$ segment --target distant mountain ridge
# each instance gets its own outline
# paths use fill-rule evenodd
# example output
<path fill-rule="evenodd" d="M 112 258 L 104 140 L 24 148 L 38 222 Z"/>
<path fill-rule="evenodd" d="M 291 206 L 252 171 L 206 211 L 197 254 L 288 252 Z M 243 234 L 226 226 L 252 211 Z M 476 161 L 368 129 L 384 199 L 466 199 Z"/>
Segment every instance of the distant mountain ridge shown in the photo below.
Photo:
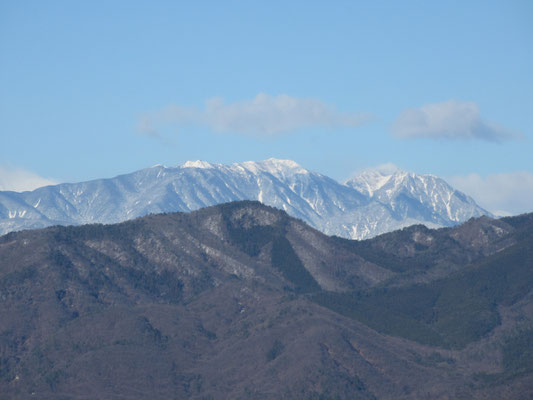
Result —
<path fill-rule="evenodd" d="M 156 166 L 112 178 L 78 183 L 67 183 L 39 188 L 33 191 L 19 193 L 7 191 L 0 192 L 0 234 L 23 229 L 38 228 L 54 225 L 76 225 L 88 223 L 115 223 L 154 213 L 196 210 L 205 207 L 237 200 L 256 200 L 283 210 L 327 234 L 356 239 L 363 239 L 414 224 L 423 224 L 429 227 L 452 226 L 472 218 L 490 214 L 476 204 L 474 200 L 449 186 L 443 179 L 430 175 L 418 175 L 402 171 L 364 171 L 343 184 L 321 174 L 307 170 L 291 160 L 268 159 L 260 162 L 252 161 L 228 165 L 216 164 L 203 161 L 189 161 L 177 167 Z"/>

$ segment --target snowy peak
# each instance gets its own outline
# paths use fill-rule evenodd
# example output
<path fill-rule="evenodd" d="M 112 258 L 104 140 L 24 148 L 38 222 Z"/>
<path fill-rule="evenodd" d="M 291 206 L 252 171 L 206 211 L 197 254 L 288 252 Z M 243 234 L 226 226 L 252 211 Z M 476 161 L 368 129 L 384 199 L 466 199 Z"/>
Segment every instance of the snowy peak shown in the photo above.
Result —
<path fill-rule="evenodd" d="M 345 182 L 346 185 L 355 189 L 367 196 L 371 197 L 379 190 L 391 181 L 397 182 L 406 178 L 409 173 L 400 169 L 395 165 L 390 163 L 381 165 L 375 168 L 371 168 L 363 170 L 353 176 Z"/>
<path fill-rule="evenodd" d="M 468 216 L 475 217 L 482 215 L 492 215 L 488 212 L 480 208 L 473 199 L 454 189 L 442 179 L 430 174 L 421 175 L 397 169 L 382 170 L 378 169 L 364 171 L 347 181 L 346 185 L 362 192 L 372 200 L 388 205 L 396 215 L 398 219 L 405 219 L 412 218 L 433 223 L 437 226 L 445 226 L 467 220 Z"/>
<path fill-rule="evenodd" d="M 195 160 L 197 161 L 187 161 L 180 166 L 183 168 L 194 168 L 207 169 L 211 169 L 216 168 L 217 164 L 208 163 L 210 162 L 199 160 Z"/>
<path fill-rule="evenodd" d="M 253 173 L 263 172 L 264 173 L 268 173 L 278 178 L 282 178 L 299 174 L 309 174 L 309 171 L 305 169 L 295 162 L 291 160 L 283 160 L 272 158 L 259 162 L 249 161 L 232 165 L 239 166 Z"/>
<path fill-rule="evenodd" d="M 221 171 L 247 171 L 253 174 L 258 174 L 267 173 L 281 179 L 299 174 L 309 174 L 310 172 L 292 160 L 286 160 L 272 158 L 262 161 L 247 161 L 240 163 L 234 163 L 230 165 L 216 164 L 201 160 L 187 161 L 180 166 L 182 168 L 213 169 Z"/>
<path fill-rule="evenodd" d="M 383 187 L 390 179 L 392 175 L 384 175 L 378 171 L 366 171 L 357 176 L 356 176 L 345 182 L 346 185 L 355 189 L 359 191 L 369 197 L 372 197 L 376 191 Z"/>
<path fill-rule="evenodd" d="M 429 187 L 439 185 L 445 190 L 453 190 L 445 181 L 433 175 L 421 175 L 399 169 L 392 165 L 387 169 L 378 168 L 365 170 L 357 174 L 345 182 L 346 185 L 353 188 L 370 197 L 378 198 L 383 200 L 387 199 L 389 200 L 395 197 L 400 193 L 410 193 L 415 196 L 419 194 L 418 192 L 426 192 Z"/>

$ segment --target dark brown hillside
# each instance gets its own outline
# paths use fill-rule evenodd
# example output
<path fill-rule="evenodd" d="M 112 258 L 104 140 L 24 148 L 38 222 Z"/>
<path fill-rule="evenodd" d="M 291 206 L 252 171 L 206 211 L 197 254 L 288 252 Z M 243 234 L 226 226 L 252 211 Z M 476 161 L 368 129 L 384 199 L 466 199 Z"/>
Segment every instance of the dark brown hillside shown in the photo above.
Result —
<path fill-rule="evenodd" d="M 473 220 L 458 228 L 433 231 L 418 226 L 360 243 L 328 237 L 279 211 L 256 202 L 241 202 L 212 207 L 189 214 L 154 215 L 121 224 L 61 227 L 7 234 L 0 239 L 0 398 L 79 399 L 145 399 L 312 399 L 525 398 L 532 394 L 533 354 L 531 342 L 533 314 L 531 218 L 527 216 L 501 220 Z M 481 333 L 464 322 L 478 317 Z"/>
<path fill-rule="evenodd" d="M 496 253 L 516 243 L 523 238 L 522 231 L 533 228 L 526 225 L 521 232 L 508 222 L 522 218 L 494 220 L 484 216 L 476 219 L 472 219 L 462 225 L 453 228 L 429 229 L 422 225 L 416 225 L 363 241 L 352 241 L 339 238 L 335 238 L 342 247 L 396 273 L 395 278 L 386 285 L 409 285 L 415 283 L 427 282 L 447 276 L 454 271 L 461 270 L 476 261 Z"/>

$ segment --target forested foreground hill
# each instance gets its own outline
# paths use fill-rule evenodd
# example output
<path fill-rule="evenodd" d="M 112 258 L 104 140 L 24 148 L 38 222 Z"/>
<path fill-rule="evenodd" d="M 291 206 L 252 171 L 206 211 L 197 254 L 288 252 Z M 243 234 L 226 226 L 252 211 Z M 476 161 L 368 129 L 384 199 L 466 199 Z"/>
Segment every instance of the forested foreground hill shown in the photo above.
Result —
<path fill-rule="evenodd" d="M 533 394 L 533 214 L 495 220 L 485 217 L 471 220 L 459 227 L 431 230 L 419 225 L 361 242 L 326 236 L 280 211 L 255 202 L 236 202 L 203 209 L 197 212 L 152 215 L 116 225 L 90 225 L 17 232 L 0 237 L 0 392 L 5 398 L 74 399 L 102 398 L 155 399 L 187 398 L 200 399 L 346 399 L 531 398 Z"/>

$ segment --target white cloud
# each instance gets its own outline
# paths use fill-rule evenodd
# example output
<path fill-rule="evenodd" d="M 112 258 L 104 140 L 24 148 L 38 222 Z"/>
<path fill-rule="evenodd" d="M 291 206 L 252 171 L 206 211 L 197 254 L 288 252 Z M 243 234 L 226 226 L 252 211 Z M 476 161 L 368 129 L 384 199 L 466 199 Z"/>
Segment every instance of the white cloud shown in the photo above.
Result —
<path fill-rule="evenodd" d="M 395 164 L 390 162 L 388 163 L 381 164 L 373 168 L 369 168 L 368 170 L 372 170 L 377 171 L 383 174 L 384 175 L 391 175 L 402 170 Z"/>
<path fill-rule="evenodd" d="M 451 185 L 474 198 L 478 204 L 497 215 L 514 215 L 529 212 L 533 212 L 533 172 L 520 171 L 519 172 L 501 173 L 489 175 L 485 178 L 477 174 L 471 174 L 464 176 L 456 176 L 447 179 Z"/>
<path fill-rule="evenodd" d="M 6 166 L 0 166 L 0 190 L 5 191 L 15 191 L 20 192 L 35 189 L 42 186 L 57 184 L 55 181 L 39 176 L 29 171 L 23 169 Z"/>
<path fill-rule="evenodd" d="M 478 104 L 471 102 L 460 102 L 451 100 L 446 102 L 425 105 L 419 108 L 413 108 L 404 110 L 393 124 L 392 130 L 394 135 L 403 138 L 434 138 L 457 139 L 478 139 L 496 142 L 516 138 L 520 136 L 495 123 L 487 121 L 481 118 Z"/>
<path fill-rule="evenodd" d="M 178 105 L 171 105 L 160 111 L 143 115 L 139 122 L 139 130 L 143 133 L 153 136 L 157 135 L 156 125 L 163 123 L 172 123 L 182 125 L 192 124 L 206 126 L 217 132 L 230 132 L 248 135 L 275 135 L 292 132 L 305 128 L 321 127 L 336 128 L 355 127 L 369 120 L 370 116 L 366 114 L 356 113 L 345 113 L 337 111 L 335 107 L 316 99 L 308 98 L 296 98 L 284 94 L 276 96 L 260 93 L 253 99 L 228 104 L 221 98 L 213 98 L 206 100 L 204 110 Z"/>

